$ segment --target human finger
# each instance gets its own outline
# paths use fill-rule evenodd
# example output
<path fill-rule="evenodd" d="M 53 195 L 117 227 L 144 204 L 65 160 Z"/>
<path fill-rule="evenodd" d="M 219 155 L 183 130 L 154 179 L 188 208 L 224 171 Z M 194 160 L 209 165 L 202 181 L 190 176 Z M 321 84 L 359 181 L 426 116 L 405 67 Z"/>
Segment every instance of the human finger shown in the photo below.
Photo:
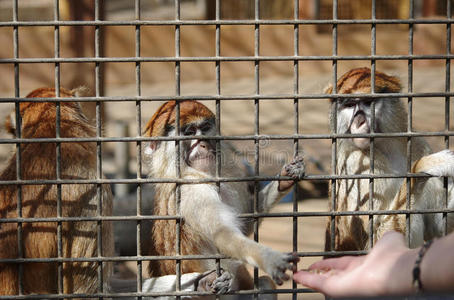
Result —
<path fill-rule="evenodd" d="M 293 274 L 293 279 L 294 281 L 312 289 L 319 290 L 323 285 L 324 280 L 325 282 L 326 276 L 326 275 L 322 273 L 318 273 L 307 271 L 301 270 Z"/>
<path fill-rule="evenodd" d="M 318 261 L 309 266 L 309 270 L 326 270 L 337 269 L 341 270 L 345 269 L 350 266 L 351 266 L 351 264 L 358 260 L 362 259 L 361 257 L 347 256 L 342 256 L 344 257 L 336 258 L 331 258 Z"/>

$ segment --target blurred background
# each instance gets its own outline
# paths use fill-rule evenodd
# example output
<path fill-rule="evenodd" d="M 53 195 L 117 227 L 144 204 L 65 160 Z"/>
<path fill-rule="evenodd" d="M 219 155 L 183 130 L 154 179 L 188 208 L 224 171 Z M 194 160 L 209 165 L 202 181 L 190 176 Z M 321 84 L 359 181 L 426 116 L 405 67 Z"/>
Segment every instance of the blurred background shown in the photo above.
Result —
<path fill-rule="evenodd" d="M 216 80 L 216 63 L 208 60 L 216 56 L 216 26 L 195 24 L 180 26 L 179 56 L 208 59 L 181 62 L 179 78 L 175 71 L 175 62 L 165 60 L 176 56 L 176 28 L 165 21 L 175 20 L 175 0 L 142 0 L 139 19 L 163 22 L 140 26 L 140 35 L 136 37 L 136 27 L 126 22 L 136 20 L 135 1 L 111 0 L 99 2 L 99 20 L 114 21 L 114 25 L 100 26 L 100 57 L 135 59 L 137 52 L 142 57 L 163 58 L 158 61 L 140 63 L 140 83 L 136 76 L 135 61 L 100 63 L 99 96 L 137 96 L 139 87 L 141 96 L 182 96 L 245 95 L 288 95 L 289 99 L 260 101 L 258 133 L 267 135 L 300 133 L 307 134 L 328 134 L 329 101 L 325 99 L 299 99 L 299 115 L 297 120 L 292 95 L 297 94 L 321 94 L 326 86 L 333 82 L 333 59 L 317 59 L 332 55 L 335 47 L 339 56 L 357 56 L 372 55 L 371 24 L 338 24 L 337 29 L 337 45 L 332 33 L 333 24 L 299 24 L 296 31 L 292 23 L 259 25 L 258 56 L 290 58 L 260 61 L 257 74 L 255 64 L 255 26 L 231 23 L 220 26 L 220 56 L 248 59 L 219 62 L 220 76 L 219 91 Z M 408 91 L 408 74 L 412 74 L 412 88 L 414 92 L 449 92 L 452 83 L 445 80 L 451 72 L 450 60 L 439 55 L 451 54 L 450 25 L 425 20 L 443 20 L 452 14 L 447 11 L 447 0 L 376 0 L 376 19 L 406 20 L 414 18 L 426 24 L 376 24 L 375 55 L 417 55 L 423 59 L 376 60 L 376 69 L 401 78 L 404 92 Z M 137 136 L 161 102 L 142 101 L 141 122 L 136 118 L 136 102 L 104 102 L 102 112 L 104 136 Z M 293 0 L 260 0 L 260 20 L 333 20 L 332 0 L 299 0 L 296 14 Z M 55 58 L 55 27 L 44 24 L 18 27 L 18 57 L 26 59 Z M 226 135 L 248 135 L 256 133 L 254 100 L 221 101 L 221 134 Z M 107 177 L 135 178 L 137 170 L 136 143 L 112 142 L 103 144 L 103 169 Z M 413 127 L 415 131 L 441 131 L 453 124 L 450 111 L 447 126 L 445 116 L 445 97 L 413 98 Z M 62 58 L 95 57 L 95 28 L 91 26 L 60 26 L 59 51 Z M 20 62 L 18 71 L 20 97 L 24 97 L 35 88 L 55 85 L 55 62 Z M 260 143 L 260 175 L 276 175 L 284 163 L 293 157 L 295 146 L 293 140 L 266 140 Z M 298 141 L 298 149 L 306 155 L 308 175 L 331 173 L 331 139 L 309 139 Z M 60 62 L 60 85 L 69 89 L 85 86 L 95 95 L 95 62 Z M 264 221 L 260 231 L 260 241 L 283 251 L 292 251 L 292 218 L 273 218 Z M 304 179 L 298 186 L 298 211 L 327 211 L 328 182 Z M 323 251 L 325 217 L 298 218 L 298 251 Z M 18 21 L 55 21 L 55 0 L 19 0 L 18 5 Z M 95 2 L 91 0 L 59 0 L 59 19 L 65 21 L 95 20 Z M 216 16 L 215 0 L 180 0 L 180 20 L 214 20 Z M 255 20 L 255 0 L 221 0 L 220 20 Z M 338 19 L 345 20 L 371 19 L 372 1 L 338 0 Z M 0 66 L 0 94 L 2 98 L 15 97 L 14 64 L 2 62 Z M 115 187 L 118 214 L 135 213 L 128 203 L 135 201 L 135 185 L 128 187 L 119 185 Z M 14 58 L 14 28 L 10 25 L 0 27 L 0 61 Z M 232 141 L 232 146 L 238 150 L 239 159 L 247 167 L 254 167 L 254 141 Z M 369 60 L 337 60 L 338 77 L 351 68 L 372 65 Z M 0 0 L 0 23 L 13 21 L 13 0 Z M 136 269 L 136 261 L 117 267 L 122 276 L 132 278 Z M 13 148 L 11 144 L 0 144 L 0 161 L 4 164 Z M 444 147 L 444 137 L 429 137 L 429 142 L 435 151 Z M 11 103 L 0 103 L 0 118 L 4 118 L 15 106 Z M 126 240 L 130 229 L 125 229 L 122 255 L 134 250 L 125 248 L 135 241 Z M 282 203 L 275 211 L 293 211 L 293 203 Z M 299 56 L 314 57 L 308 60 L 293 61 L 296 45 Z M 94 104 L 85 104 L 85 112 L 94 118 Z M 315 258 L 304 258 L 301 267 L 310 263 Z M 214 101 L 203 101 L 214 110 Z M 136 38 L 140 39 L 140 52 L 136 47 Z M 7 137 L 3 129 L 0 138 Z M 323 298 L 312 293 L 309 297 Z M 283 300 L 292 295 L 281 295 Z"/>

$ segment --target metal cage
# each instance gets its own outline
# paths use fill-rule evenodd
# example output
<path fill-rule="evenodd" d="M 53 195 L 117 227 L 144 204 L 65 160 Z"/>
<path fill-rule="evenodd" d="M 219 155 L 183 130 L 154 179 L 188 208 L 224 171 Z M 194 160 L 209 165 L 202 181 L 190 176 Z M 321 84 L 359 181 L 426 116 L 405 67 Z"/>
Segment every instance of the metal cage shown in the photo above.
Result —
<path fill-rule="evenodd" d="M 372 139 L 379 137 L 406 137 L 410 144 L 413 136 L 442 138 L 444 148 L 450 148 L 451 128 L 451 49 L 452 1 L 445 1 L 444 16 L 421 18 L 421 1 L 408 0 L 406 17 L 391 13 L 392 18 L 377 18 L 377 8 L 383 1 L 370 0 L 370 18 L 339 18 L 338 8 L 347 1 L 333 0 L 329 5 L 333 16 L 326 17 L 327 1 L 310 1 L 294 0 L 287 3 L 293 6 L 293 16 L 285 19 L 274 18 L 262 19 L 260 0 L 249 1 L 253 11 L 253 18 L 235 19 L 229 9 L 227 18 L 222 17 L 221 7 L 230 5 L 225 1 L 196 1 L 207 15 L 213 15 L 211 19 L 182 18 L 181 6 L 191 1 L 176 0 L 171 3 L 172 15 L 170 19 L 162 18 L 142 18 L 142 8 L 146 1 L 135 0 L 131 14 L 127 19 L 110 19 L 104 17 L 102 0 L 93 0 L 93 19 L 64 20 L 61 16 L 62 0 L 53 0 L 53 20 L 20 20 L 20 0 L 10 0 L 7 5 L 11 10 L 11 19 L 0 21 L 0 29 L 12 31 L 11 56 L 0 58 L 0 65 L 8 69 L 13 89 L 12 96 L 1 96 L 0 102 L 13 104 L 19 110 L 19 103 L 28 101 L 22 88 L 22 70 L 24 66 L 45 65 L 53 70 L 53 86 L 58 90 L 61 86 L 62 69 L 69 65 L 73 66 L 82 65 L 90 67 L 94 95 L 76 99 L 82 103 L 92 103 L 97 135 L 92 138 L 66 138 L 60 137 L 41 139 L 23 139 L 18 130 L 16 138 L 2 137 L 0 143 L 19 150 L 23 143 L 56 143 L 57 162 L 60 144 L 67 142 L 95 142 L 97 146 L 97 180 L 85 180 L 61 179 L 57 173 L 57 180 L 24 180 L 18 175 L 17 179 L 0 182 L 4 186 L 42 185 L 84 184 L 93 183 L 100 189 L 102 184 L 110 184 L 120 194 L 120 186 L 128 186 L 134 195 L 136 210 L 134 214 L 90 217 L 82 216 L 77 217 L 27 218 L 21 216 L 21 196 L 17 199 L 17 218 L 1 218 L 0 224 L 17 223 L 17 238 L 20 246 L 22 242 L 22 228 L 26 223 L 55 222 L 61 239 L 61 223 L 66 222 L 95 221 L 98 225 L 98 237 L 104 222 L 131 222 L 135 228 L 136 255 L 116 255 L 111 257 L 69 258 L 60 256 L 45 258 L 26 258 L 20 250 L 18 258 L 0 258 L 0 263 L 16 264 L 19 270 L 19 295 L 0 295 L 0 299 L 133 298 L 164 296 L 207 295 L 199 292 L 182 292 L 178 283 L 175 291 L 162 293 L 142 292 L 142 263 L 162 257 L 142 256 L 142 224 L 162 217 L 144 214 L 141 208 L 146 201 L 142 195 L 145 184 L 167 181 L 159 178 L 149 178 L 143 174 L 142 143 L 154 140 L 166 140 L 166 138 L 143 138 L 143 104 L 174 100 L 178 101 L 190 99 L 212 102 L 217 119 L 217 134 L 212 139 L 218 141 L 248 141 L 252 143 L 253 170 L 250 176 L 235 178 L 216 178 L 210 182 L 247 181 L 254 182 L 255 195 L 261 182 L 279 180 L 277 176 L 265 175 L 260 172 L 260 146 L 263 141 L 289 141 L 292 145 L 289 153 L 300 153 L 306 142 L 326 141 L 331 158 L 328 167 L 335 171 L 336 159 L 335 151 L 337 140 L 351 136 L 324 132 L 308 133 L 301 131 L 301 104 L 309 100 L 321 101 L 329 97 L 320 89 L 315 93 L 302 92 L 301 66 L 308 62 L 327 64 L 330 82 L 335 86 L 339 74 L 338 69 L 343 62 L 358 63 L 369 66 L 375 72 L 377 64 L 384 62 L 405 65 L 408 89 L 393 97 L 408 99 L 409 132 L 388 134 L 372 133 L 366 136 Z M 120 263 L 131 262 L 136 264 L 136 291 L 116 293 L 99 284 L 97 294 L 64 295 L 60 276 L 57 294 L 36 295 L 23 293 L 22 270 L 24 263 L 57 263 L 60 269 L 65 262 L 97 261 L 99 277 L 106 262 Z M 341 215 L 368 215 L 387 214 L 442 213 L 445 219 L 452 210 L 445 208 L 435 211 L 416 211 L 409 207 L 404 211 L 364 211 L 358 212 L 304 211 L 304 203 L 298 203 L 301 191 L 294 187 L 291 211 L 265 213 L 255 213 L 241 216 L 255 219 L 255 233 L 253 238 L 259 241 L 258 219 L 283 219 L 292 224 L 291 242 L 286 249 L 295 252 L 302 258 L 342 255 L 347 253 L 328 251 L 303 251 L 298 247 L 302 239 L 297 225 L 299 221 L 312 217 L 334 218 Z M 247 101 L 253 104 L 253 134 L 221 135 L 223 106 L 230 101 Z M 293 130 L 287 134 L 265 134 L 261 132 L 261 106 L 268 101 L 281 101 L 291 103 Z M 439 118 L 445 121 L 442 129 L 425 133 L 413 131 L 413 104 L 415 99 L 428 97 L 440 99 L 445 107 Z M 186 63 L 208 64 L 213 67 L 214 91 L 200 95 L 182 94 L 181 89 L 182 65 Z M 145 64 L 161 63 L 173 66 L 174 95 L 143 95 L 143 71 Z M 54 44 L 52 57 L 20 57 L 21 30 L 32 28 L 50 28 L 53 32 Z M 110 103 L 126 103 L 135 107 L 134 121 L 136 132 L 130 133 L 123 131 L 117 136 L 104 136 L 103 131 L 104 121 L 110 117 L 102 108 Z M 253 89 L 249 94 L 227 95 L 222 91 L 221 68 L 228 63 L 245 63 L 253 79 Z M 291 92 L 271 95 L 262 93 L 262 65 L 272 62 L 287 63 L 291 69 L 292 87 Z M 214 52 L 210 55 L 181 55 L 182 31 L 189 27 L 212 28 L 214 35 Z M 221 28 L 244 26 L 252 30 L 253 53 L 226 56 L 221 54 Z M 122 161 L 127 168 L 134 163 L 135 174 L 104 177 L 105 144 L 134 145 L 123 149 L 122 155 L 127 155 L 128 149 L 135 149 L 136 162 Z M 107 95 L 105 79 L 111 73 L 103 67 L 108 64 L 130 64 L 135 77 L 134 93 L 123 96 Z M 426 92 L 415 91 L 413 84 L 414 64 L 420 61 L 430 63 L 436 61 L 444 71 L 444 76 L 436 79 L 445 82 L 443 90 Z M 370 32 L 370 54 L 343 55 L 339 50 L 339 31 L 350 26 L 361 26 Z M 173 33 L 173 51 L 165 56 L 144 56 L 142 32 L 150 27 L 170 29 Z M 444 48 L 439 54 L 414 53 L 416 26 L 433 26 L 445 27 Z M 129 45 L 135 52 L 125 56 L 106 56 L 104 51 L 108 46 L 101 33 L 108 27 L 128 27 L 133 33 L 134 45 Z M 260 46 L 263 29 L 271 27 L 287 27 L 293 32 L 292 53 L 271 54 Z M 408 53 L 382 54 L 377 52 L 379 26 L 396 26 L 407 35 Z M 60 53 L 62 36 L 71 34 L 70 29 L 89 28 L 93 34 L 78 37 L 93 42 L 93 53 L 74 56 Z M 311 25 L 325 29 L 321 33 L 331 46 L 328 54 L 301 54 L 301 32 Z M 287 299 L 316 299 L 322 296 L 313 291 L 293 283 L 286 287 L 266 292 Z M 309 173 L 304 176 L 304 182 L 324 182 L 332 188 L 327 198 L 334 204 L 336 200 L 334 191 L 336 180 L 344 178 L 332 171 L 324 174 Z M 178 266 L 182 259 L 212 259 L 218 262 L 226 257 L 219 256 L 195 256 L 173 256 Z M 375 178 L 394 178 L 400 176 L 390 174 L 385 176 L 361 175 L 353 177 L 370 180 L 372 191 Z M 72 101 L 72 98 L 57 97 L 34 100 L 60 103 Z M 260 298 L 261 290 L 254 290 L 231 293 Z M 303 18 L 307 7 L 314 13 L 314 18 Z M 192 181 L 177 179 L 177 185 Z M 179 227 L 181 216 L 173 216 Z M 21 166 L 21 156 L 18 154 L 16 164 Z M 418 175 L 407 174 L 406 181 Z M 20 125 L 20 115 L 16 112 L 16 120 Z M 347 254 L 365 254 L 364 250 Z M 181 136 L 173 140 L 177 142 L 186 138 Z M 258 277 L 258 270 L 253 270 L 254 278 Z M 98 247 L 102 248 L 102 240 L 98 239 Z M 204 10 L 215 7 L 210 13 Z"/>

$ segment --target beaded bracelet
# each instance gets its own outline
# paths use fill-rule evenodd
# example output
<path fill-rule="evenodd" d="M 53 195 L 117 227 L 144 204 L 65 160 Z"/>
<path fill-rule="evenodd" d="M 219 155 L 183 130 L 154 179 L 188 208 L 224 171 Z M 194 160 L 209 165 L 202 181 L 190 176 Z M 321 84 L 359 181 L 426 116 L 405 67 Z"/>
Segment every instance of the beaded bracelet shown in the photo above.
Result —
<path fill-rule="evenodd" d="M 418 293 L 422 293 L 423 291 L 423 285 L 420 278 L 421 272 L 420 265 L 423 258 L 426 253 L 433 242 L 433 240 L 429 240 L 424 243 L 424 244 L 419 251 L 417 259 L 416 259 L 412 273 L 413 273 L 413 285 L 417 292 Z"/>

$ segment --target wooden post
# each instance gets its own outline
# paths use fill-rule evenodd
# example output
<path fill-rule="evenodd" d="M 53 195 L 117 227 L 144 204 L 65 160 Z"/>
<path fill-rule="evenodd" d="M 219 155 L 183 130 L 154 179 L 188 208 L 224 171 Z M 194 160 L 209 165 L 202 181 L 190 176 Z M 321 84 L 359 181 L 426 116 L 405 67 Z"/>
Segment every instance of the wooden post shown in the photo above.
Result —
<path fill-rule="evenodd" d="M 70 34 L 70 47 L 73 52 L 73 57 L 95 57 L 95 26 L 72 26 Z M 93 64 L 88 66 L 86 63 L 76 63 L 75 70 L 69 87 L 74 88 L 80 86 L 85 86 L 89 88 L 91 94 L 95 94 L 95 65 Z M 91 21 L 95 20 L 95 1 L 91 0 L 79 0 L 77 1 L 67 0 L 69 11 L 69 16 L 70 20 L 81 21 Z M 95 118 L 95 103 L 91 103 L 83 102 L 82 107 L 90 119 Z M 101 63 L 100 68 L 99 96 L 104 96 L 105 80 L 104 71 L 105 67 Z M 105 57 L 104 44 L 105 39 L 102 26 L 100 27 L 99 53 L 100 57 Z M 104 0 L 99 0 L 99 19 L 104 21 L 105 15 Z M 105 122 L 104 110 L 101 106 L 101 119 Z"/>

